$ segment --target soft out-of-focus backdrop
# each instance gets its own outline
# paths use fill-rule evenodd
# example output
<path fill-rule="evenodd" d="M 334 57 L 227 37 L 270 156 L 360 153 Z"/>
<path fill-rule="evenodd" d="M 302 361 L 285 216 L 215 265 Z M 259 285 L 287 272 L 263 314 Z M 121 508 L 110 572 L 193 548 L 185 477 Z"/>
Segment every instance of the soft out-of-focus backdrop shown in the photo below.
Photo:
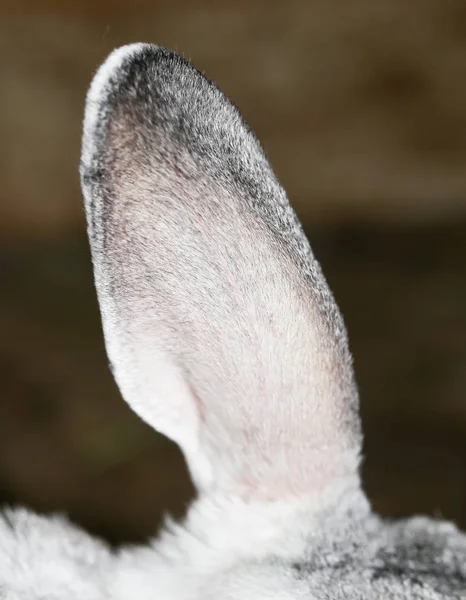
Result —
<path fill-rule="evenodd" d="M 360 388 L 366 437 L 364 477 L 374 506 L 388 516 L 420 511 L 450 517 L 466 527 L 466 132 L 466 5 L 463 0 L 426 0 L 419 2 L 384 0 L 228 0 L 79 0 L 2 0 L 0 14 L 0 500 L 25 503 L 42 511 L 65 510 L 88 528 L 115 541 L 143 538 L 154 531 L 163 510 L 181 511 L 192 490 L 178 449 L 141 423 L 124 405 L 107 368 L 86 242 L 77 173 L 84 96 L 93 71 L 115 45 L 136 41 L 152 41 L 178 50 L 191 59 L 233 98 L 259 135 L 308 232 L 348 323 Z"/>

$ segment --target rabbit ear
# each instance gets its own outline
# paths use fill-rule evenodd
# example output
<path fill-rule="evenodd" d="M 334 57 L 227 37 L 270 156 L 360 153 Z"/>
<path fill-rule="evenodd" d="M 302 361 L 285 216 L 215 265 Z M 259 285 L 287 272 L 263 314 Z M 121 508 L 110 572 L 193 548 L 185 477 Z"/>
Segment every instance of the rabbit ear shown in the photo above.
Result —
<path fill-rule="evenodd" d="M 318 493 L 347 479 L 357 480 L 360 443 L 358 400 L 343 321 L 300 226 L 257 141 L 231 102 L 185 59 L 153 45 L 136 44 L 116 50 L 98 71 L 88 94 L 84 126 L 81 175 L 96 282 L 108 354 L 122 395 L 139 415 L 182 447 L 197 484 L 202 488 L 215 486 L 233 493 L 277 498 L 300 493 Z"/>

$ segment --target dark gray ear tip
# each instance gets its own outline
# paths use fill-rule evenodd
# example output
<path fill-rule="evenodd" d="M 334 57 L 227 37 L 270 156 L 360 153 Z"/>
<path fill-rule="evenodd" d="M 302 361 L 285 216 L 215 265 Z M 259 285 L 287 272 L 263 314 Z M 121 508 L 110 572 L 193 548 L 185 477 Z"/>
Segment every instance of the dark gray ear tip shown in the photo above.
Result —
<path fill-rule="evenodd" d="M 145 43 L 137 43 L 121 47 L 112 52 L 98 70 L 92 82 L 87 95 L 83 132 L 82 169 L 92 161 L 98 140 L 103 138 L 106 124 L 114 109 L 119 105 L 125 105 L 132 118 L 149 119 L 158 114 L 161 121 L 176 122 L 181 111 L 189 113 L 193 111 L 194 97 L 201 98 L 209 96 L 218 102 L 220 94 L 212 83 L 188 61 L 177 54 L 162 47 Z"/>
<path fill-rule="evenodd" d="M 87 95 L 84 122 L 84 145 L 95 132 L 105 119 L 105 114 L 117 94 L 125 91 L 130 94 L 131 89 L 137 82 L 138 78 L 149 71 L 150 66 L 162 59 L 175 60 L 175 55 L 160 47 L 149 44 L 137 43 L 121 47 L 112 52 L 98 69 L 92 81 Z"/>
<path fill-rule="evenodd" d="M 186 92 L 212 85 L 191 63 L 177 54 L 162 47 L 146 43 L 137 43 L 121 47 L 112 52 L 98 70 L 92 82 L 87 96 L 86 109 L 86 118 L 97 107 L 127 97 L 130 102 L 154 94 L 170 97 L 170 90 L 174 93 Z"/>
<path fill-rule="evenodd" d="M 213 118 L 221 112 L 220 108 L 227 108 L 227 112 L 231 110 L 231 104 L 211 82 L 187 60 L 176 53 L 160 46 L 147 43 L 135 43 L 118 48 L 110 54 L 96 72 L 87 93 L 83 129 L 80 169 L 80 177 L 86 208 L 94 213 L 93 197 L 97 195 L 100 187 L 111 175 L 112 144 L 109 140 L 109 130 L 112 125 L 114 147 L 121 139 L 120 134 L 134 135 L 132 147 L 146 153 L 154 152 L 155 147 L 170 139 L 182 140 L 183 144 L 197 139 L 199 129 L 208 127 Z"/>
<path fill-rule="evenodd" d="M 88 102 L 101 98 L 111 82 L 113 86 L 120 86 L 124 87 L 132 83 L 136 83 L 136 76 L 149 72 L 150 69 L 161 63 L 165 63 L 167 67 L 171 64 L 182 63 L 189 68 L 189 63 L 177 55 L 177 54 L 159 46 L 147 43 L 135 43 L 120 47 L 113 51 L 102 64 L 95 75 L 88 93 Z"/>
<path fill-rule="evenodd" d="M 138 43 L 121 47 L 111 53 L 96 73 L 87 95 L 83 132 L 80 173 L 84 190 L 95 180 L 99 178 L 105 154 L 109 154 L 108 133 L 109 125 L 113 125 L 113 132 L 134 135 L 134 148 L 138 148 L 148 155 L 158 146 L 168 143 L 191 148 L 190 152 L 202 158 L 208 157 L 211 163 L 218 162 L 224 172 L 228 164 L 244 162 L 244 156 L 248 151 L 263 163 L 262 151 L 255 137 L 232 102 L 206 77 L 187 60 L 176 53 L 152 44 Z"/>
<path fill-rule="evenodd" d="M 98 179 L 100 171 L 99 158 L 105 139 L 106 128 L 114 108 L 125 96 L 134 96 L 136 92 L 135 86 L 139 83 L 144 73 L 148 73 L 150 66 L 157 62 L 163 57 L 169 61 L 175 59 L 175 55 L 160 47 L 151 44 L 137 43 L 120 47 L 112 52 L 101 65 L 94 76 L 87 94 L 84 118 L 80 170 L 81 180 L 84 191 Z"/>
<path fill-rule="evenodd" d="M 144 83 L 163 86 L 168 84 L 174 79 L 182 82 L 187 76 L 190 80 L 197 71 L 189 62 L 174 52 L 162 47 L 146 43 L 138 43 L 121 47 L 112 53 L 103 64 L 95 78 L 91 88 L 97 96 L 101 82 L 99 75 L 102 75 L 102 81 L 111 80 L 114 88 L 121 93 L 136 91 L 143 94 L 145 90 Z"/>

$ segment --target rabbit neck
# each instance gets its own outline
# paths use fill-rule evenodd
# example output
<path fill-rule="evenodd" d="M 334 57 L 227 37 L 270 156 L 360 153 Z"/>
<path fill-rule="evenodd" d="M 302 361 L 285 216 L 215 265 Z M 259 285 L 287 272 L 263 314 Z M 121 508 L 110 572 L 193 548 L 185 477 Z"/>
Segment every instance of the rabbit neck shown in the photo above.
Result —
<path fill-rule="evenodd" d="M 271 502 L 247 502 L 221 494 L 200 496 L 192 505 L 184 522 L 180 524 L 169 522 L 159 538 L 152 546 L 123 552 L 120 557 L 119 567 L 112 578 L 112 595 L 118 600 L 125 600 L 136 597 L 141 600 L 184 598 L 197 598 L 195 590 L 200 589 L 217 574 L 245 564 L 271 559 L 300 561 L 313 540 L 332 535 L 331 531 L 341 531 L 357 521 L 362 523 L 370 517 L 371 511 L 367 500 L 356 479 L 343 489 L 329 491 L 325 497 L 304 497 Z M 133 588 L 138 581 L 138 589 Z"/>
<path fill-rule="evenodd" d="M 241 556 L 248 559 L 259 559 L 263 556 L 286 554 L 287 557 L 294 550 L 298 555 L 306 544 L 310 534 L 325 521 L 345 519 L 348 513 L 363 517 L 370 513 L 370 506 L 359 484 L 359 478 L 355 476 L 321 493 L 277 499 L 272 501 L 245 500 L 221 493 L 201 496 L 192 506 L 183 525 L 180 540 L 184 537 L 183 531 L 198 538 L 200 546 L 205 546 L 206 552 L 218 557 L 227 556 Z"/>

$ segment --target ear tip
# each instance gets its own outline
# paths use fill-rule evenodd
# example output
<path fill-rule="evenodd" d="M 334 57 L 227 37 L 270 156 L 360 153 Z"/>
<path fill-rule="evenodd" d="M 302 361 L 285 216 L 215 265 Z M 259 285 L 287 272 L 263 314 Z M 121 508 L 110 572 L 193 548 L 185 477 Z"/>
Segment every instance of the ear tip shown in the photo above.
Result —
<path fill-rule="evenodd" d="M 118 48 L 111 52 L 96 72 L 87 93 L 84 116 L 80 170 L 83 187 L 99 175 L 99 156 L 105 140 L 106 128 L 116 107 L 122 105 L 128 119 L 139 120 L 139 126 L 144 127 L 149 123 L 155 129 L 152 120 L 156 114 L 158 124 L 168 124 L 168 128 L 177 129 L 182 115 L 184 120 L 196 123 L 199 117 L 200 104 L 204 109 L 202 120 L 207 123 L 230 103 L 208 79 L 187 60 L 177 53 L 160 46 L 148 43 L 133 43 Z"/>
<path fill-rule="evenodd" d="M 178 85 L 183 84 L 185 79 L 192 80 L 193 73 L 197 71 L 191 64 L 176 53 L 163 47 L 149 43 L 132 43 L 118 48 L 112 51 L 97 70 L 90 85 L 86 99 L 83 128 L 83 159 L 91 155 L 90 149 L 94 146 L 95 137 L 99 131 L 99 127 L 105 124 L 106 110 L 114 93 L 119 89 L 132 92 L 138 88 L 140 93 L 144 88 L 139 81 L 142 74 L 149 71 L 156 65 L 158 74 L 175 72 Z M 152 83 L 155 75 L 151 74 L 148 80 Z M 162 83 L 160 82 L 156 85 L 162 90 Z M 171 77 L 166 77 L 164 86 Z M 177 82 L 173 82 L 169 85 L 175 86 Z"/>
<path fill-rule="evenodd" d="M 97 70 L 91 83 L 87 97 L 87 102 L 98 100 L 101 96 L 111 78 L 115 76 L 118 71 L 125 63 L 127 64 L 137 57 L 141 57 L 146 53 L 155 54 L 164 50 L 161 47 L 147 43 L 132 43 L 115 49 L 111 52 Z"/>
<path fill-rule="evenodd" d="M 145 54 L 153 57 L 160 53 L 168 52 L 161 47 L 147 43 L 133 43 L 117 48 L 111 52 L 97 70 L 92 80 L 87 93 L 84 114 L 80 169 L 81 181 L 85 190 L 87 181 L 92 179 L 98 170 L 96 158 L 99 154 L 99 141 L 102 137 L 101 133 L 105 127 L 108 101 L 117 82 L 121 82 L 129 71 L 129 67 L 139 58 L 143 59 Z"/>
<path fill-rule="evenodd" d="M 84 139 L 92 135 L 95 130 L 98 123 L 99 109 L 105 96 L 111 91 L 110 86 L 111 79 L 116 79 L 118 73 L 122 68 L 125 63 L 132 62 L 133 59 L 148 50 L 153 51 L 158 51 L 158 47 L 150 44 L 140 43 L 133 43 L 118 48 L 112 51 L 98 69 L 94 76 L 87 93 L 84 120 Z"/>
<path fill-rule="evenodd" d="M 118 48 L 112 51 L 97 70 L 90 85 L 86 98 L 85 127 L 93 124 L 89 120 L 95 106 L 101 104 L 112 90 L 114 84 L 121 84 L 133 78 L 136 72 L 142 72 L 155 63 L 160 63 L 166 66 L 175 63 L 179 66 L 183 64 L 190 70 L 194 70 L 191 64 L 177 54 L 163 47 L 149 43 L 132 43 Z"/>

